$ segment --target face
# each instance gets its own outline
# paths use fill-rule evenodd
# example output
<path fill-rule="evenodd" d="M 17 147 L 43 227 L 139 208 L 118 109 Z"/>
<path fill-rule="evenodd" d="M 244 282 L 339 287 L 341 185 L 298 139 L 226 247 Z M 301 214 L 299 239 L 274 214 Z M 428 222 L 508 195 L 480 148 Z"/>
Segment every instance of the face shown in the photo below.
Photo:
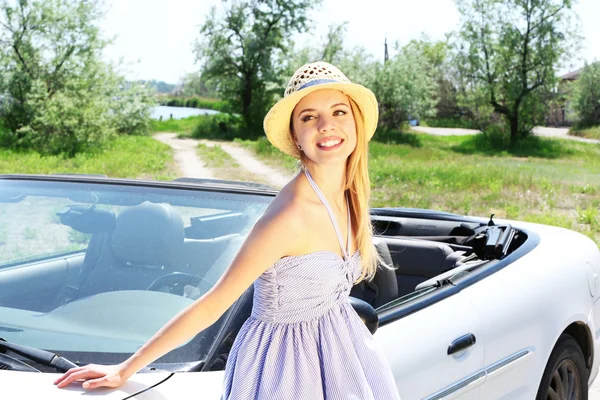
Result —
<path fill-rule="evenodd" d="M 295 143 L 301 145 L 302 151 L 311 161 L 320 164 L 336 164 L 345 163 L 350 154 L 354 151 L 357 142 L 355 121 L 348 97 L 338 90 L 326 89 L 313 92 L 303 98 L 296 106 L 292 114 L 292 123 Z"/>

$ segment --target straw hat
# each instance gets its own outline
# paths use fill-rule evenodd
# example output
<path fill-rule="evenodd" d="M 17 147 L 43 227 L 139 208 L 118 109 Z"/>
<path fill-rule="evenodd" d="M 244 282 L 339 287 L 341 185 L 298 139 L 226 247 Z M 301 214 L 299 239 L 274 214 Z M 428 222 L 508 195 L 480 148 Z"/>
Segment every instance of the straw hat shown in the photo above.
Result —
<path fill-rule="evenodd" d="M 350 97 L 357 105 L 364 121 L 364 131 L 369 141 L 374 133 L 377 126 L 378 116 L 378 105 L 374 94 L 364 86 L 350 82 L 348 78 L 336 67 L 326 62 L 316 62 L 303 65 L 294 73 L 287 86 L 283 98 L 272 107 L 264 119 L 264 130 L 270 142 L 283 152 L 296 158 L 300 158 L 300 152 L 294 142 L 289 128 L 292 112 L 298 102 L 307 95 L 317 90 L 328 89 L 336 89 Z"/>

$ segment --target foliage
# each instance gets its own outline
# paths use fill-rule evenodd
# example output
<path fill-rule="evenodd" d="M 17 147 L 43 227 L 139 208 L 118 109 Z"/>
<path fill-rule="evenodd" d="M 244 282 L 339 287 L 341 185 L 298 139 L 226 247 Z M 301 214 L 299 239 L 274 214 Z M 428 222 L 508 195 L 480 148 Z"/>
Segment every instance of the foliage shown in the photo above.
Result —
<path fill-rule="evenodd" d="M 214 6 L 200 29 L 201 39 L 195 46 L 196 59 L 203 64 L 202 74 L 208 81 L 215 82 L 219 96 L 229 102 L 235 111 L 240 113 L 245 124 L 244 128 L 258 136 L 262 133 L 262 121 L 267 110 L 274 100 L 273 94 L 281 91 L 282 83 L 279 78 L 279 66 L 275 62 L 277 55 L 286 53 L 292 33 L 305 31 L 307 27 L 307 13 L 319 0 L 238 0 L 223 3 L 223 10 L 219 14 Z"/>
<path fill-rule="evenodd" d="M 290 77 L 297 68 L 306 63 L 318 61 L 326 61 L 336 66 L 353 82 L 359 83 L 373 90 L 379 102 L 380 108 L 380 126 L 385 130 L 393 130 L 397 132 L 401 124 L 409 118 L 419 118 L 435 115 L 436 93 L 436 83 L 433 70 L 434 66 L 430 64 L 426 54 L 415 42 L 404 48 L 397 48 L 397 55 L 384 64 L 373 60 L 371 56 L 362 47 L 347 48 L 343 45 L 347 27 L 347 22 L 337 25 L 331 25 L 326 36 L 319 44 L 297 48 L 288 65 L 288 69 L 284 71 L 285 76 Z"/>
<path fill-rule="evenodd" d="M 510 136 L 512 146 L 521 138 L 528 135 L 535 124 L 541 122 L 543 117 L 541 102 L 544 92 L 550 90 L 556 83 L 555 72 L 560 60 L 577 50 L 575 31 L 571 29 L 571 0 L 458 0 L 457 4 L 462 17 L 462 25 L 455 39 L 456 62 L 466 83 L 462 85 L 466 90 L 466 103 L 481 106 L 483 101 L 496 113 L 504 116 Z M 490 115 L 489 109 L 481 108 L 483 116 Z"/>
<path fill-rule="evenodd" d="M 375 94 L 379 102 L 380 110 L 379 125 L 385 130 L 399 129 L 401 124 L 410 119 L 420 119 L 434 116 L 437 102 L 436 93 L 436 84 L 433 76 L 427 68 L 427 63 L 423 53 L 414 52 L 407 48 L 403 48 L 393 57 L 383 64 L 378 63 L 374 64 L 374 76 L 369 85 Z"/>
<path fill-rule="evenodd" d="M 459 118 L 464 115 L 464 111 L 458 106 L 457 91 L 451 76 L 452 68 L 448 41 L 432 41 L 427 35 L 422 35 L 420 39 L 410 41 L 405 47 L 406 52 L 421 54 L 425 62 L 425 66 L 428 73 L 434 80 L 436 87 L 435 96 L 438 100 L 436 107 L 436 118 Z"/>
<path fill-rule="evenodd" d="M 224 112 L 228 112 L 231 108 L 228 102 L 215 99 L 199 97 L 165 97 L 160 101 L 161 105 L 179 107 L 195 108 L 204 109 L 210 109 Z"/>
<path fill-rule="evenodd" d="M 243 129 L 243 120 L 239 116 L 223 113 L 210 115 L 204 115 L 198 118 L 198 122 L 191 134 L 192 137 L 197 138 L 231 140 L 235 138 L 248 138 L 247 131 Z"/>
<path fill-rule="evenodd" d="M 149 87 L 135 84 L 118 92 L 118 98 L 112 101 L 110 116 L 117 133 L 128 134 L 148 134 L 150 127 L 151 119 L 150 115 L 151 109 L 156 103 L 154 95 Z"/>
<path fill-rule="evenodd" d="M 572 99 L 573 99 L 573 106 L 579 118 L 579 124 L 583 127 L 587 127 L 596 125 L 600 125 L 600 61 L 592 64 L 586 64 L 578 79 L 574 84 Z"/>
<path fill-rule="evenodd" d="M 588 127 L 586 127 L 576 126 L 568 133 L 572 135 L 590 139 L 600 140 L 600 126 Z"/>
<path fill-rule="evenodd" d="M 186 97 L 218 97 L 216 89 L 216 83 L 207 79 L 201 72 L 192 72 L 184 75 L 181 81 L 180 87 L 175 93 L 176 95 Z"/>
<path fill-rule="evenodd" d="M 282 59 L 280 63 L 287 66 L 282 72 L 282 80 L 286 82 L 298 68 L 305 64 L 320 61 L 324 61 L 334 65 L 344 73 L 350 81 L 361 84 L 367 85 L 374 79 L 372 74 L 374 62 L 371 55 L 364 48 L 360 47 L 347 48 L 343 46 L 347 29 L 347 21 L 340 24 L 333 24 L 329 26 L 328 33 L 318 44 L 301 47 L 297 45 L 292 53 L 283 55 L 287 62 Z M 312 37 L 311 43 L 315 41 Z"/>
<path fill-rule="evenodd" d="M 4 0 L 0 5 L 0 95 L 3 99 L 1 113 L 2 123 L 9 132 L 3 136 L 3 143 L 13 148 L 32 148 L 47 154 L 63 153 L 72 157 L 77 153 L 101 144 L 117 132 L 138 133 L 143 131 L 148 119 L 149 98 L 142 89 L 127 83 L 108 65 L 101 61 L 102 51 L 108 42 L 100 38 L 99 28 L 95 25 L 102 14 L 97 1 L 80 0 L 12 1 Z M 134 100 L 135 104 L 125 105 L 120 102 Z"/>

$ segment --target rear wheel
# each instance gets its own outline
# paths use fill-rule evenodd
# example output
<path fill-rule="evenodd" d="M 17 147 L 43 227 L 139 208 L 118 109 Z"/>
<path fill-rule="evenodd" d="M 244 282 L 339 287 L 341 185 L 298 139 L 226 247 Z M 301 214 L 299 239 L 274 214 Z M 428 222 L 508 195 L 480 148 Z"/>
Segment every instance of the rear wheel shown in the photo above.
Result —
<path fill-rule="evenodd" d="M 588 400 L 588 374 L 585 362 L 584 356 L 578 344 L 573 337 L 567 334 L 562 334 L 551 354 L 543 375 L 536 399 L 537 400 Z"/>

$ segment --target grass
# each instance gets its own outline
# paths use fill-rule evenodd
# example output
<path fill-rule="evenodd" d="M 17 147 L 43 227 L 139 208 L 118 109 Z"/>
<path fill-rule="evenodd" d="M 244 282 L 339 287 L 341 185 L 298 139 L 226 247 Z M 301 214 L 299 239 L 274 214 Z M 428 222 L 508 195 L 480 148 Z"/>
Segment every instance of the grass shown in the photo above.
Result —
<path fill-rule="evenodd" d="M 81 153 L 72 158 L 66 158 L 59 156 L 43 156 L 35 152 L 22 152 L 0 149 L 0 174 L 49 174 L 58 173 L 81 174 L 105 174 L 111 177 L 128 177 L 165 180 L 171 180 L 177 176 L 172 150 L 166 145 L 159 142 L 148 136 L 119 136 L 104 148 L 92 153 Z"/>
<path fill-rule="evenodd" d="M 200 143 L 197 148 L 197 152 L 200 158 L 206 165 L 206 167 L 210 169 L 213 174 L 221 179 L 262 183 L 270 184 L 259 176 L 241 167 L 221 146 L 217 145 L 210 146 L 205 144 Z"/>
<path fill-rule="evenodd" d="M 591 127 L 580 129 L 571 129 L 569 133 L 571 135 L 586 138 L 600 140 L 600 126 L 594 126 L 596 127 Z"/>
<path fill-rule="evenodd" d="M 152 120 L 151 122 L 150 129 L 151 133 L 164 132 L 176 133 L 180 136 L 184 136 L 191 137 L 192 133 L 203 117 L 202 114 L 198 116 L 193 116 L 181 119 L 175 119 L 159 121 L 157 120 Z"/>
<path fill-rule="evenodd" d="M 482 135 L 468 136 L 436 136 L 420 134 L 377 133 L 370 145 L 370 176 L 372 184 L 372 207 L 393 206 L 435 209 L 461 214 L 487 217 L 493 213 L 498 217 L 560 226 L 582 232 L 600 244 L 600 145 L 550 138 L 531 137 L 514 149 L 497 150 L 490 146 Z M 297 161 L 279 152 L 263 140 L 239 142 L 244 146 L 254 151 L 258 157 L 274 165 L 293 171 Z"/>
<path fill-rule="evenodd" d="M 273 167 L 287 170 L 293 173 L 298 170 L 298 160 L 283 153 L 273 146 L 270 143 L 265 137 L 255 140 L 245 140 L 235 139 L 234 142 L 252 151 L 257 157 L 260 160 L 266 164 Z"/>

